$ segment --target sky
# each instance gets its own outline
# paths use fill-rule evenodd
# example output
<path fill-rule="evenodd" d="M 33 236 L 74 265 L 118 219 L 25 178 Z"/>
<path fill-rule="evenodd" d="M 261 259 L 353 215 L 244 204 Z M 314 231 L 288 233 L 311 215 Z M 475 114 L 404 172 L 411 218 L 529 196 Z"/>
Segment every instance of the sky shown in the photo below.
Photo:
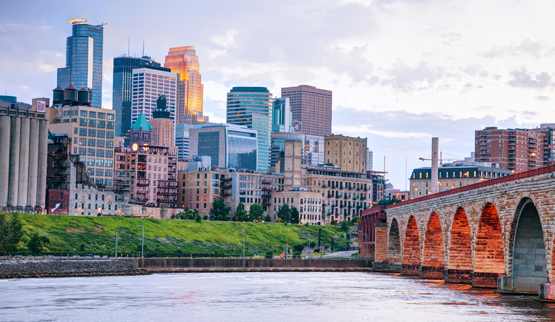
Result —
<path fill-rule="evenodd" d="M 239 1 L 218 0 L 210 1 L 2 1 L 0 7 L 0 95 L 13 95 L 25 103 L 36 97 L 51 97 L 56 84 L 56 69 L 65 66 L 65 42 L 71 31 L 70 18 L 84 18 L 91 24 L 104 24 L 103 108 L 111 108 L 113 58 L 128 53 L 139 56 L 143 53 L 162 63 L 170 47 L 196 46 L 204 88 L 204 112 L 215 122 L 225 122 L 225 94 L 234 86 L 266 86 L 278 98 L 282 87 L 306 84 L 333 91 L 333 110 L 332 131 L 337 134 L 366 138 L 374 155 L 373 170 L 387 171 L 386 178 L 397 188 L 404 190 L 412 169 L 429 165 L 429 161 L 420 161 L 419 157 L 430 158 L 431 138 L 437 136 L 444 160 L 467 158 L 474 149 L 474 132 L 489 126 L 504 128 L 532 128 L 544 123 L 555 123 L 553 100 L 555 61 L 555 36 L 554 1 L 527 1 L 505 0 L 478 1 L 422 0 L 312 1 Z"/>

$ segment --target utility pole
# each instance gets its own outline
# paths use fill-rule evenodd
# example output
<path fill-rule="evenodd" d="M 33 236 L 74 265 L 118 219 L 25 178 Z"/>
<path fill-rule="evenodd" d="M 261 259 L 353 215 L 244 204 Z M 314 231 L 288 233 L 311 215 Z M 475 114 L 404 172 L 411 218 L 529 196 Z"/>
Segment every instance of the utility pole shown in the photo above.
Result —
<path fill-rule="evenodd" d="M 142 237 L 142 247 L 141 254 L 141 258 L 144 258 L 144 225 L 141 227 L 143 228 Z"/>
<path fill-rule="evenodd" d="M 118 233 L 116 229 L 116 239 L 115 254 L 116 259 L 118 255 Z"/>
<path fill-rule="evenodd" d="M 247 230 L 243 229 L 244 236 L 243 247 L 243 259 L 245 259 L 245 247 L 246 235 L 246 231 Z"/>
<path fill-rule="evenodd" d="M 321 246 L 321 228 L 319 228 L 318 241 L 318 247 L 320 250 Z"/>

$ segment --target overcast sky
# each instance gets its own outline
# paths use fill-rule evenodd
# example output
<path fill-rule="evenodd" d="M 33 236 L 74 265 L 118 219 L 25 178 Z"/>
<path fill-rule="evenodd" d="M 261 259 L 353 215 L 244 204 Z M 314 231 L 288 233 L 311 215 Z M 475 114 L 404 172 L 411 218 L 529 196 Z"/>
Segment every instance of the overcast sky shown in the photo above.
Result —
<path fill-rule="evenodd" d="M 279 96 L 281 87 L 307 84 L 333 91 L 333 132 L 353 136 L 367 137 L 369 146 L 374 152 L 374 170 L 383 170 L 386 155 L 388 177 L 395 187 L 403 189 L 413 168 L 430 165 L 417 159 L 430 156 L 431 137 L 439 136 L 444 158 L 468 157 L 474 149 L 474 131 L 488 126 L 511 127 L 537 127 L 541 123 L 555 123 L 552 76 L 555 71 L 554 1 L 457 1 L 393 0 L 371 1 L 228 1 L 22 1 L 3 1 L 0 5 L 0 93 L 17 96 L 19 101 L 30 102 L 33 97 L 51 97 L 56 84 L 56 69 L 65 66 L 65 43 L 72 30 L 66 19 L 82 17 L 92 24 L 108 23 L 104 28 L 103 107 L 111 109 L 113 58 L 127 53 L 129 36 L 131 55 L 141 55 L 144 39 L 146 53 L 161 63 L 170 47 L 192 45 L 196 47 L 204 86 L 204 111 L 216 122 L 225 122 L 225 97 L 230 88 L 237 85 L 267 86 L 275 96 Z"/>

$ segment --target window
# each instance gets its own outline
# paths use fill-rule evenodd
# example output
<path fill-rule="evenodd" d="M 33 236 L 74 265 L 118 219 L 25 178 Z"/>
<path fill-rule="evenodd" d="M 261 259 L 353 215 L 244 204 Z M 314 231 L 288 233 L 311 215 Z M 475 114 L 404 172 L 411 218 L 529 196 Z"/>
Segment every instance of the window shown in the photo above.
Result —
<path fill-rule="evenodd" d="M 106 113 L 100 112 L 98 114 L 98 118 L 102 119 L 106 119 L 105 118 Z"/>
<path fill-rule="evenodd" d="M 96 166 L 104 166 L 104 159 L 96 159 Z"/>
<path fill-rule="evenodd" d="M 97 137 L 99 137 L 104 138 L 105 136 L 105 130 L 98 130 L 96 131 Z"/>
<path fill-rule="evenodd" d="M 96 112 L 90 111 L 89 113 L 89 117 L 96 118 Z"/>
<path fill-rule="evenodd" d="M 112 114 L 108 113 L 107 115 L 107 119 L 112 120 L 114 120 L 114 114 Z"/>
<path fill-rule="evenodd" d="M 88 146 L 95 146 L 96 144 L 95 145 L 96 140 L 94 139 L 89 138 L 88 141 Z"/>
<path fill-rule="evenodd" d="M 96 135 L 96 130 L 94 129 L 89 129 L 88 132 L 88 136 L 95 137 Z"/>
<path fill-rule="evenodd" d="M 87 111 L 85 110 L 80 110 L 80 114 L 78 115 L 82 116 L 87 117 Z"/>
<path fill-rule="evenodd" d="M 105 128 L 106 121 L 100 121 L 100 119 L 97 123 L 97 127 L 100 128 Z"/>
<path fill-rule="evenodd" d="M 87 126 L 87 120 L 83 118 L 80 118 L 79 121 L 79 125 L 82 126 Z M 86 114 L 86 111 L 85 112 Z"/>
<path fill-rule="evenodd" d="M 105 157 L 109 158 L 113 158 L 113 150 L 106 150 L 105 153 Z"/>
<path fill-rule="evenodd" d="M 90 156 L 95 156 L 95 149 L 93 148 L 88 148 L 87 151 L 88 152 L 87 155 Z"/>
<path fill-rule="evenodd" d="M 78 134 L 78 132 L 79 128 L 75 127 L 74 130 L 74 134 Z"/>
<path fill-rule="evenodd" d="M 87 136 L 87 129 L 85 128 L 79 128 L 79 135 L 82 136 Z"/>
<path fill-rule="evenodd" d="M 97 147 L 104 147 L 105 145 L 105 141 L 103 140 L 97 140 Z"/>
<path fill-rule="evenodd" d="M 110 129 L 114 129 L 114 122 L 107 122 L 107 128 Z"/>
<path fill-rule="evenodd" d="M 109 148 L 113 148 L 114 146 L 114 142 L 112 141 L 106 141 L 106 147 Z"/>
<path fill-rule="evenodd" d="M 106 138 L 111 139 L 115 138 L 114 137 L 114 131 L 107 131 L 106 134 Z"/>
<path fill-rule="evenodd" d="M 86 146 L 87 144 L 87 139 L 85 138 L 79 138 L 79 145 L 82 146 Z"/>
<path fill-rule="evenodd" d="M 92 119 L 89 119 L 88 126 L 91 127 L 96 127 L 96 120 Z M 92 113 L 94 112 L 89 112 Z"/>
<path fill-rule="evenodd" d="M 105 160 L 105 166 L 108 167 L 112 167 L 113 165 L 113 160 L 109 159 Z"/>
<path fill-rule="evenodd" d="M 96 156 L 103 157 L 104 157 L 104 150 L 102 149 L 97 149 L 96 152 Z"/>

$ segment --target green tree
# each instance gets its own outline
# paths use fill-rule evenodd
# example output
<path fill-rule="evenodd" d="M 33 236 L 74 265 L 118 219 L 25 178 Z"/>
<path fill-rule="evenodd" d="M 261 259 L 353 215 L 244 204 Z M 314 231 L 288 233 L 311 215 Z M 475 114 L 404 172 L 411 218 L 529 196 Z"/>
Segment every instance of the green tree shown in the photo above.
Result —
<path fill-rule="evenodd" d="M 197 223 L 200 223 L 202 220 L 200 213 L 197 213 L 196 215 L 196 219 L 195 219 Z"/>
<path fill-rule="evenodd" d="M 225 205 L 223 198 L 219 197 L 213 202 L 210 212 L 211 218 L 212 220 L 227 221 L 229 220 L 229 216 L 230 208 Z"/>
<path fill-rule="evenodd" d="M 250 207 L 249 212 L 249 216 L 251 220 L 250 221 L 256 220 L 258 221 L 262 221 L 264 214 L 264 208 L 259 203 L 255 203 Z"/>
<path fill-rule="evenodd" d="M 45 236 L 41 236 L 36 232 L 31 235 L 30 239 L 27 244 L 27 247 L 32 254 L 36 255 L 42 253 L 42 252 L 44 245 L 50 243 L 49 239 Z M 81 245 L 83 249 L 82 251 L 84 251 L 84 244 Z"/>
<path fill-rule="evenodd" d="M 167 207 L 165 203 L 161 203 L 160 206 L 160 218 L 163 219 L 164 219 L 165 215 L 167 211 Z"/>
<path fill-rule="evenodd" d="M 244 203 L 242 202 L 240 202 L 237 207 L 232 220 L 235 221 L 239 222 L 244 221 L 248 221 L 247 219 L 248 215 L 247 211 L 244 208 Z"/>
<path fill-rule="evenodd" d="M 325 222 L 326 218 L 326 210 L 324 205 L 322 208 L 322 212 L 321 216 L 323 217 L 321 217 L 323 222 Z"/>
<path fill-rule="evenodd" d="M 300 221 L 300 217 L 298 209 L 296 207 L 292 206 L 291 209 L 291 223 L 294 224 L 298 224 Z"/>
<path fill-rule="evenodd" d="M 267 250 L 265 254 L 265 258 L 268 259 L 272 259 L 273 257 L 273 252 L 271 250 Z"/>
<path fill-rule="evenodd" d="M 293 246 L 293 250 L 296 252 L 297 252 L 301 253 L 304 250 L 305 246 L 305 244 L 296 244 Z"/>
<path fill-rule="evenodd" d="M 348 229 L 348 221 L 344 220 L 341 223 L 340 230 L 341 228 L 341 230 L 346 232 Z"/>
<path fill-rule="evenodd" d="M 16 214 L 11 215 L 9 221 L 6 215 L 0 215 L 0 249 L 4 250 L 4 255 L 8 255 L 11 251 L 15 251 L 18 243 L 23 235 L 21 222 L 16 212 Z"/>
<path fill-rule="evenodd" d="M 291 221 L 291 210 L 288 205 L 289 204 L 283 204 L 279 209 L 277 215 L 277 217 L 281 219 L 281 221 L 287 223 Z"/>
<path fill-rule="evenodd" d="M 272 221 L 270 215 L 267 215 L 264 217 L 264 221 L 267 222 L 271 222 Z"/>

